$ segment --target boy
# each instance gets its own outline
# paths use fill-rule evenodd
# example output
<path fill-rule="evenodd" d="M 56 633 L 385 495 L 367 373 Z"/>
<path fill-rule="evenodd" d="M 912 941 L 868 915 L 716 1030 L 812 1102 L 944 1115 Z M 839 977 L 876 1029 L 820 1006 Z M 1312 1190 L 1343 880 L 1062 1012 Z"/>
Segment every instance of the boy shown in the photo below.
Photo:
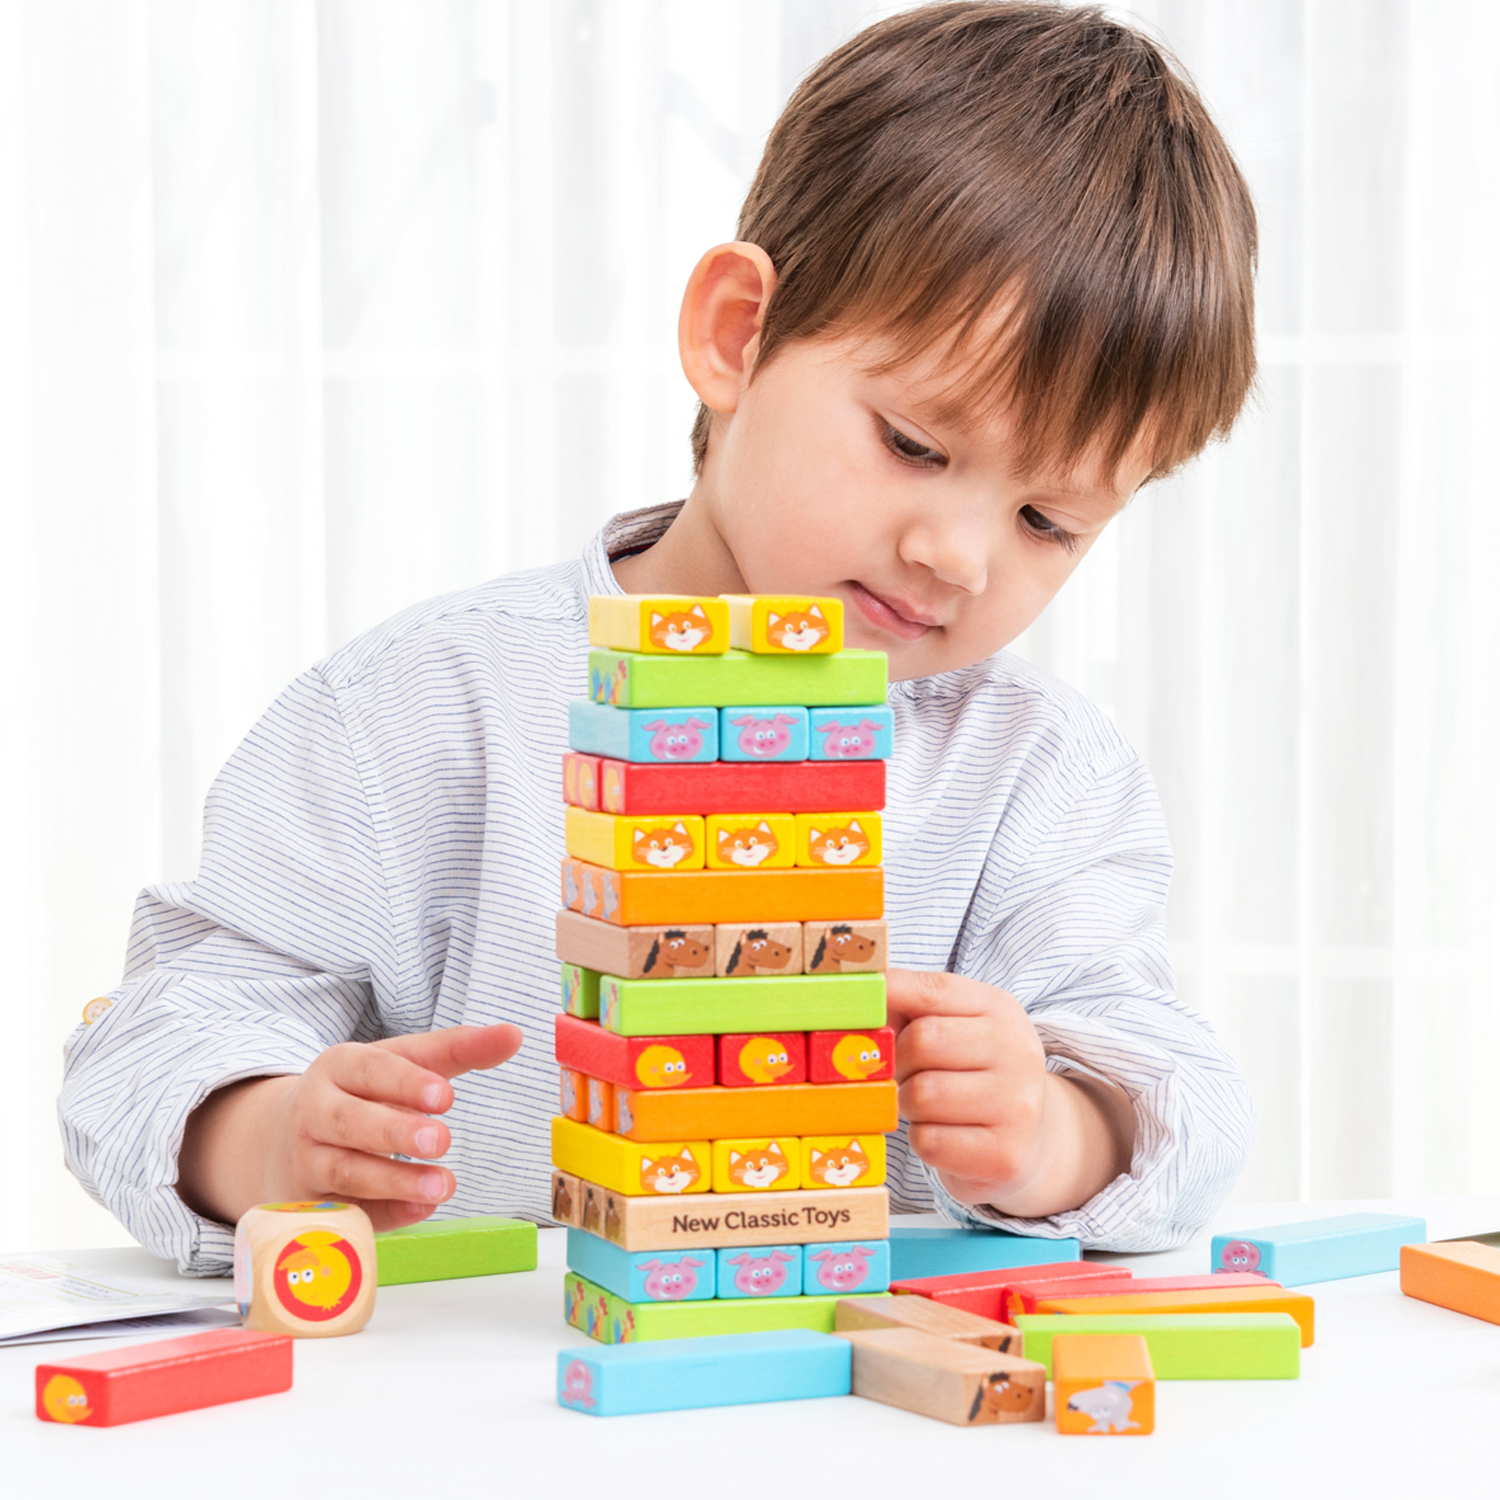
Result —
<path fill-rule="evenodd" d="M 362 1201 L 382 1227 L 445 1211 L 547 1213 L 547 1123 L 554 1110 L 552 918 L 562 819 L 556 771 L 592 592 L 791 591 L 843 597 L 849 643 L 889 652 L 897 730 L 885 834 L 893 957 L 889 989 L 906 1134 L 891 1154 L 892 1204 L 1131 1250 L 1169 1246 L 1198 1228 L 1233 1181 L 1249 1141 L 1245 1084 L 1204 1023 L 1173 997 L 1161 919 L 1171 861 L 1150 778 L 1103 716 L 1038 671 L 995 653 L 1030 624 L 1133 491 L 1229 429 L 1252 379 L 1253 210 L 1236 167 L 1197 98 L 1149 42 L 1090 10 L 992 3 L 933 6 L 878 24 L 833 54 L 798 89 L 772 135 L 734 242 L 705 254 L 686 289 L 679 331 L 684 370 L 703 402 L 693 439 L 697 478 L 687 502 L 615 518 L 582 558 L 408 610 L 297 681 L 253 730 L 209 794 L 200 878 L 142 895 L 124 983 L 103 1016 L 71 1038 L 61 1112 L 72 1170 L 152 1249 L 197 1272 L 224 1268 L 235 1218 L 256 1201 L 334 1196 Z"/>

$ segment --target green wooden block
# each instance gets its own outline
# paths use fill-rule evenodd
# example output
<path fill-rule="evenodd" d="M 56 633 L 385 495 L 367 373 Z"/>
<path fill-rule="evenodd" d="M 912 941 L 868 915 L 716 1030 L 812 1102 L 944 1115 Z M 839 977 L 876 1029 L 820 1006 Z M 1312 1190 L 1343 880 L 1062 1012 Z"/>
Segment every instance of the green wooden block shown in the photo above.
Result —
<path fill-rule="evenodd" d="M 606 975 L 600 977 L 601 1020 L 605 1029 L 623 1036 L 718 1034 L 748 1031 L 812 1031 L 878 1028 L 886 1024 L 885 973 L 852 973 L 761 978 L 627 979 Z"/>
<path fill-rule="evenodd" d="M 537 1230 L 533 1223 L 505 1217 L 485 1216 L 422 1222 L 399 1229 L 376 1233 L 378 1286 L 433 1281 L 534 1270 L 537 1265 Z"/>
<path fill-rule="evenodd" d="M 822 708 L 884 703 L 886 695 L 887 663 L 885 653 L 852 649 L 828 655 L 810 656 L 755 655 L 734 650 L 719 656 L 673 656 L 594 649 L 589 652 L 589 695 L 593 702 L 628 708 L 727 707 L 762 704 L 798 705 Z"/>
<path fill-rule="evenodd" d="M 572 1271 L 565 1276 L 565 1315 L 569 1324 L 600 1343 L 611 1344 L 793 1329 L 833 1333 L 836 1307 L 841 1300 L 865 1300 L 861 1297 L 801 1296 L 757 1299 L 741 1298 L 699 1301 L 630 1303 Z"/>
<path fill-rule="evenodd" d="M 1045 1364 L 1051 1377 L 1051 1340 L 1059 1334 L 1138 1334 L 1145 1337 L 1156 1379 L 1173 1380 L 1298 1378 L 1300 1367 L 1300 1329 L 1289 1313 L 1090 1315 L 1019 1314 L 1012 1321 L 1024 1333 L 1024 1357 Z"/>

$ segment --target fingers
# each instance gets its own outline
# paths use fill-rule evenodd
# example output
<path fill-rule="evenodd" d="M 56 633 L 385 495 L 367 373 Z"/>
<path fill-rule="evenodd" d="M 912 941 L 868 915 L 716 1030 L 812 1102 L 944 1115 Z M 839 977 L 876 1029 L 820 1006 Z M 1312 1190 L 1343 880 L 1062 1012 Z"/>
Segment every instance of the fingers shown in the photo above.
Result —
<path fill-rule="evenodd" d="M 368 1044 L 346 1043 L 331 1048 L 320 1056 L 313 1067 L 339 1089 L 362 1099 L 427 1113 L 443 1113 L 453 1103 L 453 1090 L 444 1076 L 391 1048 L 389 1043 Z"/>
<path fill-rule="evenodd" d="M 1006 993 L 965 977 L 943 972 L 892 969 L 887 972 L 886 993 L 889 1023 L 898 1029 L 917 1017 L 929 1015 L 982 1015 L 994 1012 L 996 996 Z"/>
<path fill-rule="evenodd" d="M 895 1052 L 895 1075 L 899 1083 L 925 1070 L 956 1071 L 960 1072 L 1000 1068 L 1005 1059 L 1005 1038 L 989 1018 L 962 1016 L 928 1015 L 908 1022 L 897 1037 Z"/>
<path fill-rule="evenodd" d="M 958 1179 L 977 1188 L 972 1201 L 985 1201 L 996 1184 L 1013 1182 L 1025 1176 L 1032 1168 L 1031 1153 L 1017 1150 L 1017 1138 L 1011 1134 L 972 1124 L 917 1123 L 910 1126 L 908 1140 L 923 1161 L 949 1179 Z"/>
<path fill-rule="evenodd" d="M 449 1170 L 433 1165 L 397 1162 L 361 1151 L 313 1142 L 304 1149 L 303 1169 L 316 1194 L 343 1201 L 356 1200 L 394 1201 L 400 1204 L 420 1206 L 427 1212 L 453 1194 L 457 1183 Z"/>
<path fill-rule="evenodd" d="M 487 1069 L 505 1062 L 519 1050 L 524 1037 L 520 1029 L 508 1022 L 485 1027 L 463 1026 L 444 1028 L 430 1032 L 386 1039 L 373 1045 L 375 1050 L 399 1056 L 446 1079 L 469 1071 Z"/>
<path fill-rule="evenodd" d="M 452 1139 L 447 1126 L 420 1113 L 369 1101 L 333 1085 L 320 1089 L 310 1103 L 303 1130 L 319 1143 L 382 1156 L 397 1154 L 435 1160 L 445 1154 Z"/>
<path fill-rule="evenodd" d="M 924 1071 L 907 1078 L 898 1089 L 900 1115 L 912 1123 L 1006 1127 L 1029 1124 L 1032 1112 L 1023 1098 L 1000 1098 L 995 1075 L 984 1072 L 955 1073 Z"/>

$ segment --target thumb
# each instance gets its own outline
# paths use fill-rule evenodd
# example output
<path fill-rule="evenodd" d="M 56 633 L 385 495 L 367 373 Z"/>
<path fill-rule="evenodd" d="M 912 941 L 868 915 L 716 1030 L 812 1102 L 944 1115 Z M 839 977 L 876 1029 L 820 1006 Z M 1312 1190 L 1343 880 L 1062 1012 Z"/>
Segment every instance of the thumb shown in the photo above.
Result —
<path fill-rule="evenodd" d="M 448 1079 L 469 1071 L 493 1068 L 510 1059 L 522 1046 L 523 1032 L 510 1022 L 490 1026 L 457 1026 L 385 1039 L 373 1045 L 393 1052 Z"/>

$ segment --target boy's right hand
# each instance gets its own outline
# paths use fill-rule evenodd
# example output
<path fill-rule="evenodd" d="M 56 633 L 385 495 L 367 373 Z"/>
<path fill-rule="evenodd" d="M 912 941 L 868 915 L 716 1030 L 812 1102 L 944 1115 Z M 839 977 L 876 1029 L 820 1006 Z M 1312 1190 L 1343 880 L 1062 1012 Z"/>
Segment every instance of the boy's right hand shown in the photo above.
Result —
<path fill-rule="evenodd" d="M 368 1043 L 343 1043 L 322 1052 L 303 1074 L 247 1080 L 215 1091 L 188 1119 L 179 1160 L 178 1193 L 195 1212 L 231 1224 L 256 1203 L 334 1198 L 364 1207 L 376 1229 L 399 1227 L 423 1219 L 457 1190 L 452 1172 L 433 1163 L 445 1154 L 452 1140 L 447 1126 L 429 1117 L 447 1112 L 455 1097 L 449 1079 L 463 1072 L 497 1066 L 519 1050 L 523 1033 L 505 1023 L 487 1027 L 460 1026 Z M 414 1163 L 390 1160 L 393 1153 L 418 1158 Z"/>

